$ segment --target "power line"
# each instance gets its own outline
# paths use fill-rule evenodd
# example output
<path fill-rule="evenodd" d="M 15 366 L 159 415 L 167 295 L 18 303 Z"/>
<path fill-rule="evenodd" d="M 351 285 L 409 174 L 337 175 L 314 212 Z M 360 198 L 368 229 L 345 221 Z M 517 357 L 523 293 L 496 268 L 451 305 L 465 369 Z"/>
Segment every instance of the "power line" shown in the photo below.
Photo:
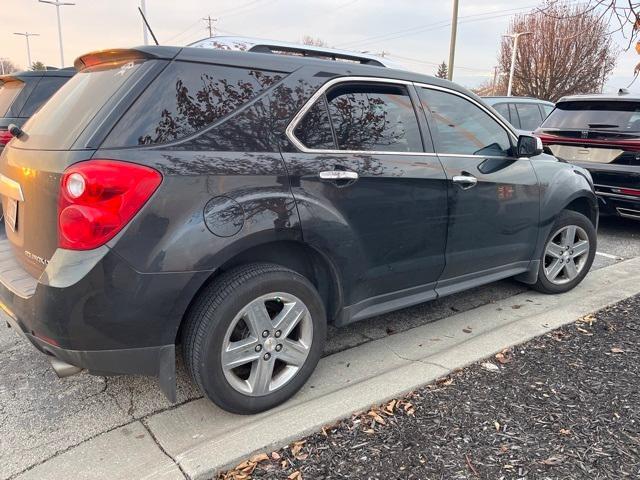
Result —
<path fill-rule="evenodd" d="M 211 38 L 215 35 L 213 35 L 214 29 L 212 24 L 216 22 L 217 22 L 217 17 L 212 19 L 210 15 L 201 19 L 208 23 L 207 30 L 208 28 L 209 34 L 209 38 Z"/>

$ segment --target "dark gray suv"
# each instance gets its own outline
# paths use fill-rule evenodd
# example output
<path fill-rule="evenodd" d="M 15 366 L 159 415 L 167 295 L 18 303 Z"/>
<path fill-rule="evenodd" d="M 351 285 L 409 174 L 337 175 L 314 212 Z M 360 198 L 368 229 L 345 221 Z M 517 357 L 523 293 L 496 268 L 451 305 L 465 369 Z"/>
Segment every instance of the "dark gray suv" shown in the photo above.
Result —
<path fill-rule="evenodd" d="M 327 324 L 343 325 L 512 276 L 544 292 L 562 293 L 576 286 L 587 274 L 596 250 L 597 205 L 589 172 L 542 153 L 538 138 L 516 135 L 513 129 L 472 93 L 448 81 L 383 67 L 370 58 L 287 54 L 219 51 L 200 48 L 144 47 L 87 54 L 76 61 L 78 72 L 17 134 L 0 157 L 0 186 L 7 234 L 0 241 L 0 301 L 12 324 L 65 375 L 84 368 L 95 374 L 142 374 L 158 376 L 164 393 L 175 399 L 176 345 L 181 343 L 186 365 L 202 391 L 222 408 L 239 413 L 259 412 L 284 402 L 305 383 L 322 354 Z"/>

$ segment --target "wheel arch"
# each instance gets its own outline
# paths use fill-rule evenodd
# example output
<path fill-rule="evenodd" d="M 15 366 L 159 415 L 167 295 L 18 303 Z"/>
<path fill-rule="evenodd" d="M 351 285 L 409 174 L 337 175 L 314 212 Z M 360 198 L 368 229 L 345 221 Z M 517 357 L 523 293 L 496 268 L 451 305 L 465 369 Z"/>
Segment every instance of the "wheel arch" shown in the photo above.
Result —
<path fill-rule="evenodd" d="M 205 289 L 223 273 L 241 265 L 253 263 L 273 263 L 290 269 L 304 276 L 315 286 L 323 301 L 327 314 L 327 319 L 331 324 L 342 306 L 342 288 L 338 270 L 330 259 L 320 252 L 303 242 L 292 240 L 279 240 L 256 245 L 246 248 L 227 260 L 205 280 L 192 297 L 182 317 L 176 337 L 176 344 L 181 340 L 184 321 L 195 301 L 203 290 Z"/>

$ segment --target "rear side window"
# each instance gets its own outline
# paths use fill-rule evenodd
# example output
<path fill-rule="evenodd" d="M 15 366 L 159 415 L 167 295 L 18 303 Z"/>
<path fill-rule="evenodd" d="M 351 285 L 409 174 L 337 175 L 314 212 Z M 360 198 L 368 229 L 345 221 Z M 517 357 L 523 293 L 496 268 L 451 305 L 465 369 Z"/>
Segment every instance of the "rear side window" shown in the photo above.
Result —
<path fill-rule="evenodd" d="M 11 106 L 13 102 L 23 88 L 24 83 L 20 81 L 11 81 L 3 83 L 0 87 L 0 117 L 6 116 L 6 114 Z"/>
<path fill-rule="evenodd" d="M 509 107 L 507 103 L 501 103 L 493 106 L 495 110 L 507 120 L 507 121 L 511 122 L 511 121 L 509 113 Z"/>
<path fill-rule="evenodd" d="M 430 112 L 432 118 L 434 139 L 438 153 L 464 155 L 506 156 L 510 154 L 511 144 L 508 133 L 496 120 L 475 104 L 457 95 L 432 89 L 420 88 L 419 95 L 426 111 Z"/>
<path fill-rule="evenodd" d="M 543 118 L 546 118 L 552 111 L 554 107 L 552 105 L 542 104 L 539 106 L 542 108 L 543 114 Z"/>
<path fill-rule="evenodd" d="M 640 102 L 622 101 L 608 101 L 576 101 L 559 103 L 544 122 L 544 128 L 550 128 L 583 130 L 592 129 L 601 129 L 619 131 L 640 132 Z"/>
<path fill-rule="evenodd" d="M 39 107 L 45 102 L 63 85 L 67 82 L 68 78 L 62 77 L 43 77 L 39 82 L 31 94 L 26 101 L 20 113 L 19 117 L 31 117 Z"/>
<path fill-rule="evenodd" d="M 342 150 L 400 152 L 423 152 L 423 147 L 416 115 L 408 91 L 402 86 L 375 84 L 347 84 L 338 86 L 327 93 L 328 107 L 338 146 Z"/>
<path fill-rule="evenodd" d="M 199 131 L 233 112 L 281 79 L 283 75 L 275 72 L 184 62 L 173 62 L 155 79 L 119 121 L 105 141 L 104 147 L 122 147 L 159 144 L 180 140 Z"/>
<path fill-rule="evenodd" d="M 70 148 L 83 130 L 98 112 L 103 105 L 111 98 L 128 79 L 132 77 L 142 64 L 134 62 L 120 62 L 98 65 L 80 71 L 58 90 L 25 124 L 23 129 L 29 136 L 27 140 L 21 143 L 21 148 L 62 150 Z"/>
<path fill-rule="evenodd" d="M 540 111 L 537 105 L 532 103 L 519 103 L 515 105 L 520 119 L 520 128 L 526 130 L 534 130 L 540 125 L 543 120 L 541 116 Z"/>

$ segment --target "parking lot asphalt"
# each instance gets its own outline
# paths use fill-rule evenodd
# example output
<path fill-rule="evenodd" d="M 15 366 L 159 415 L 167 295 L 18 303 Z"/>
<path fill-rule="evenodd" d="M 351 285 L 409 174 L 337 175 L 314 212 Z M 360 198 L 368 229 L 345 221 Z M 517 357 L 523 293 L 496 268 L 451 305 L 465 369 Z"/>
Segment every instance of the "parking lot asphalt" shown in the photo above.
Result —
<path fill-rule="evenodd" d="M 62 380 L 58 379 L 49 366 L 47 360 L 11 330 L 0 328 L 0 479 L 11 478 L 57 456 L 61 453 L 98 435 L 139 420 L 142 427 L 147 429 L 145 419 L 151 415 L 172 408 L 159 390 L 154 379 L 139 377 L 98 377 L 82 374 Z M 521 293 L 527 288 L 515 282 L 507 280 L 358 323 L 340 330 L 330 329 L 326 353 L 330 354 L 437 320 Z M 628 220 L 603 218 L 600 225 L 598 253 L 593 268 L 600 268 L 628 259 L 640 256 L 640 223 Z M 178 403 L 186 403 L 201 397 L 179 364 L 178 385 Z"/>

